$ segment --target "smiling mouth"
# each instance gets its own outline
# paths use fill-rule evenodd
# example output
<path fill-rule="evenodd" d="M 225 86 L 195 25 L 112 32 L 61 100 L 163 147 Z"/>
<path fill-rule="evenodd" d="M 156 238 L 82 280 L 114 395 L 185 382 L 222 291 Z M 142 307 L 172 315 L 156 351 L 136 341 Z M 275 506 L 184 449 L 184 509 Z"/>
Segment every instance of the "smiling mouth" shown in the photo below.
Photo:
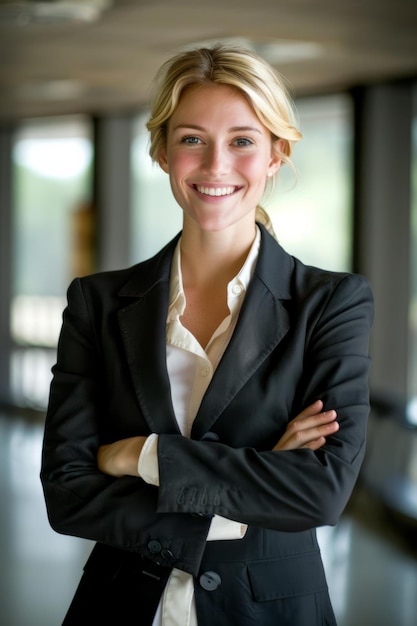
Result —
<path fill-rule="evenodd" d="M 200 193 L 207 196 L 216 197 L 227 196 L 232 194 L 239 189 L 235 186 L 215 187 L 206 187 L 198 185 L 194 185 L 194 188 Z"/>

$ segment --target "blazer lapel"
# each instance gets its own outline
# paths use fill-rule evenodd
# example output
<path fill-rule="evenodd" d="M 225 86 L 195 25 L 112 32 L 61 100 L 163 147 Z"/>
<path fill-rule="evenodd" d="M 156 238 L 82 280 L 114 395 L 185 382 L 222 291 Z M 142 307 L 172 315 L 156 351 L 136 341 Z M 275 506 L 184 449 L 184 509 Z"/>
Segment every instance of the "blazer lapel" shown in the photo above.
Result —
<path fill-rule="evenodd" d="M 262 244 L 256 268 L 243 305 L 236 328 L 204 397 L 193 425 L 191 438 L 200 439 L 209 430 L 227 406 L 256 370 L 275 348 L 287 333 L 290 325 L 288 312 L 282 302 L 290 298 L 290 278 L 293 266 L 292 257 L 286 253 L 262 227 Z"/>
<path fill-rule="evenodd" d="M 289 329 L 289 315 L 282 302 L 290 298 L 290 279 L 294 261 L 261 226 L 262 244 L 257 264 L 233 335 L 200 406 L 192 430 L 192 438 L 199 439 L 206 433 L 250 377 L 280 342 Z M 178 236 L 155 257 L 138 266 L 138 270 L 127 284 L 119 292 L 120 296 L 132 301 L 118 312 L 121 334 L 133 382 L 140 407 L 151 431 L 156 433 L 179 434 L 179 430 L 172 406 L 170 385 L 166 365 L 166 319 L 168 307 L 170 266 Z"/>
<path fill-rule="evenodd" d="M 170 385 L 166 365 L 166 318 L 168 309 L 170 264 L 177 237 L 153 259 L 138 266 L 138 271 L 118 294 L 125 298 L 130 298 L 133 302 L 118 311 L 120 329 L 126 355 L 136 393 L 141 410 L 152 432 L 157 433 L 178 434 L 179 430 L 172 406 Z"/>

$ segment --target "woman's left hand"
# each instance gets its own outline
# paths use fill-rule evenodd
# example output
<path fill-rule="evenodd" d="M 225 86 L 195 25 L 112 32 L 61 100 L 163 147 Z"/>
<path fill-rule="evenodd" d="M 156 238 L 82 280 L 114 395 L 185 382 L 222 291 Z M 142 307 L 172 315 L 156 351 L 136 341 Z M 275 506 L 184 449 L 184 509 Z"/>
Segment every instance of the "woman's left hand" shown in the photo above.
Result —
<path fill-rule="evenodd" d="M 116 441 L 116 442 L 100 446 L 98 450 L 97 459 L 98 467 L 100 471 L 111 476 L 118 477 L 128 475 L 138 477 L 138 462 L 141 451 L 147 437 L 138 436 Z"/>
<path fill-rule="evenodd" d="M 336 419 L 337 415 L 335 410 L 323 411 L 323 402 L 318 400 L 304 410 L 292 420 L 288 424 L 284 434 L 272 450 L 289 450 L 303 448 L 308 448 L 314 451 L 323 446 L 326 442 L 326 437 L 333 434 L 339 430 L 339 425 Z"/>

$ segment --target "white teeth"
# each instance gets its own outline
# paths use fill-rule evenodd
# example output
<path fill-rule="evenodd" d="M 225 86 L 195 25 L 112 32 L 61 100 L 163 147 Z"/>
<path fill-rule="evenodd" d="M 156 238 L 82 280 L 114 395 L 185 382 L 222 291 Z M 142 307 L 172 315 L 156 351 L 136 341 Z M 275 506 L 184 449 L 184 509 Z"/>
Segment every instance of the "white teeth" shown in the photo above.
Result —
<path fill-rule="evenodd" d="M 201 193 L 211 196 L 224 196 L 232 194 L 235 190 L 235 187 L 231 187 L 215 188 L 204 187 L 196 185 L 197 190 Z"/>

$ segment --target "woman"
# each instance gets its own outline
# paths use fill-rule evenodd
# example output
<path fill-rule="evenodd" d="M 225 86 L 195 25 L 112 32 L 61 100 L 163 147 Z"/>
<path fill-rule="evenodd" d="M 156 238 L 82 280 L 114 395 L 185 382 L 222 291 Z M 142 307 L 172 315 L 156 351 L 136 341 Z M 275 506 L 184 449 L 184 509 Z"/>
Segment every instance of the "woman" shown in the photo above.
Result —
<path fill-rule="evenodd" d="M 317 526 L 336 523 L 352 491 L 364 454 L 368 398 L 368 340 L 373 309 L 371 292 L 365 278 L 307 267 L 286 253 L 268 231 L 270 224 L 259 204 L 268 183 L 288 160 L 300 134 L 294 126 L 291 105 L 279 76 L 261 59 L 245 49 L 217 46 L 181 53 L 161 68 L 150 118 L 151 156 L 169 176 L 173 193 L 183 212 L 183 231 L 152 259 L 126 270 L 104 273 L 74 281 L 70 286 L 53 379 L 45 431 L 42 478 L 50 521 L 56 531 L 97 541 L 64 624 L 120 624 L 202 626 L 314 626 L 335 624 L 315 532 Z"/>

